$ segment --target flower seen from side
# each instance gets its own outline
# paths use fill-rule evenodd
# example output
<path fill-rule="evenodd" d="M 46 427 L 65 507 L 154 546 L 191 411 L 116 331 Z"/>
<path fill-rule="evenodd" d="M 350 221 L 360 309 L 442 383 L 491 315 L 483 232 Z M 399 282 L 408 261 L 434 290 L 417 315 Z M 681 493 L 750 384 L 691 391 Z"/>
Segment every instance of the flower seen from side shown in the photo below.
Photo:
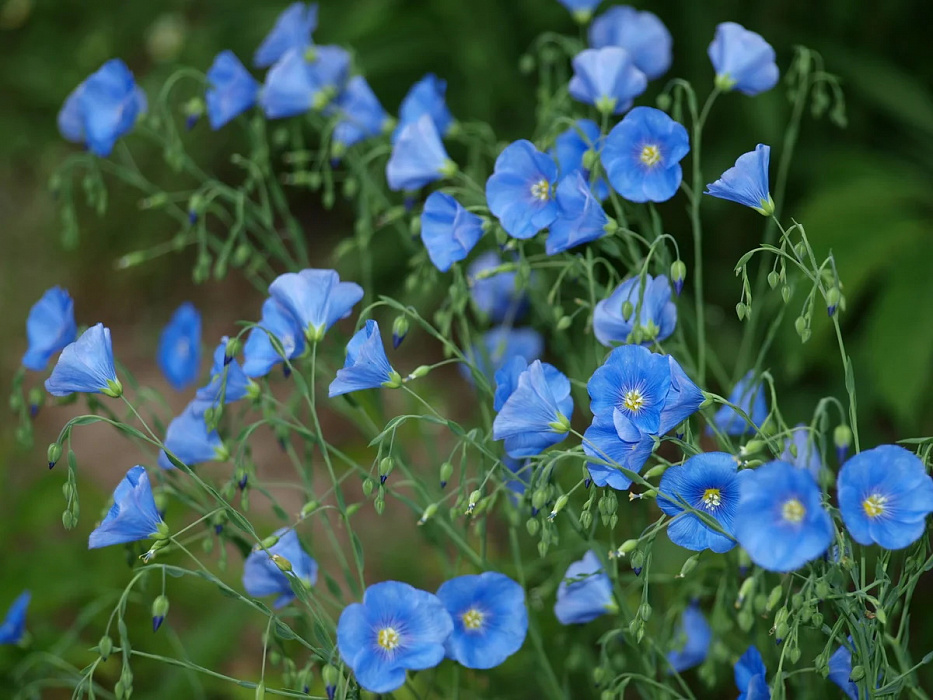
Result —
<path fill-rule="evenodd" d="M 201 359 L 201 316 L 192 303 L 185 302 L 175 310 L 169 322 L 161 332 L 157 352 L 157 364 L 173 389 L 180 391 L 196 381 Z"/>
<path fill-rule="evenodd" d="M 116 375 L 114 364 L 110 330 L 99 323 L 85 331 L 78 339 L 65 347 L 45 384 L 47 391 L 54 396 L 66 396 L 73 393 L 101 393 L 114 398 L 122 396 L 122 386 Z"/>
<path fill-rule="evenodd" d="M 737 382 L 728 398 L 729 403 L 734 405 L 746 414 L 751 422 L 737 412 L 732 406 L 724 405 L 719 408 L 714 416 L 713 421 L 718 430 L 728 435 L 740 436 L 747 434 L 753 434 L 761 427 L 768 415 L 768 411 L 763 384 L 755 379 L 753 371 L 749 371 L 744 377 Z"/>
<path fill-rule="evenodd" d="M 242 581 L 243 587 L 249 595 L 258 598 L 274 595 L 278 596 L 273 604 L 275 608 L 280 608 L 291 602 L 295 597 L 292 585 L 293 578 L 309 589 L 316 584 L 318 573 L 318 564 L 304 549 L 294 529 L 282 528 L 273 533 L 276 542 L 264 550 L 258 546 L 253 549 L 244 562 Z"/>
<path fill-rule="evenodd" d="M 318 16 L 318 8 L 317 3 L 307 4 L 297 2 L 290 5 L 278 16 L 272 30 L 266 36 L 254 54 L 254 65 L 258 68 L 265 68 L 271 66 L 290 50 L 303 51 L 312 45 L 311 35 L 317 26 Z"/>
<path fill-rule="evenodd" d="M 850 680 L 852 669 L 852 652 L 849 647 L 851 643 L 851 637 L 828 658 L 828 678 L 845 693 L 850 700 L 862 700 L 862 696 L 855 682 Z"/>
<path fill-rule="evenodd" d="M 401 190 L 410 191 L 416 190 L 442 178 L 453 175 L 457 170 L 457 166 L 449 157 L 444 147 L 439 134 L 429 114 L 424 114 L 417 120 L 404 126 L 393 146 L 386 168 L 386 177 L 390 190 L 397 191 Z"/>
<path fill-rule="evenodd" d="M 708 55 L 716 72 L 715 83 L 720 90 L 736 90 L 746 95 L 753 96 L 771 89 L 778 81 L 779 73 L 773 48 L 758 34 L 748 30 L 735 22 L 724 22 L 717 26 L 714 38 L 708 49 Z"/>
<path fill-rule="evenodd" d="M 25 635 L 25 629 L 26 613 L 32 594 L 28 591 L 24 591 L 13 601 L 0 625 L 0 644 L 17 644 L 21 642 Z"/>
<path fill-rule="evenodd" d="M 558 206 L 554 196 L 557 178 L 557 166 L 549 156 L 538 151 L 530 141 L 520 140 L 512 143 L 503 150 L 496 159 L 493 174 L 488 178 L 485 191 L 490 212 L 498 218 L 503 228 L 511 237 L 527 240 L 552 223 L 558 214 Z"/>
<path fill-rule="evenodd" d="M 339 46 L 316 46 L 306 51 L 293 49 L 284 54 L 267 73 L 265 82 L 259 94 L 259 101 L 265 115 L 270 119 L 283 118 L 300 115 L 313 109 L 320 110 L 326 107 L 343 89 L 349 77 L 350 54 Z"/>
<path fill-rule="evenodd" d="M 814 441 L 814 436 L 811 430 L 801 423 L 791 430 L 791 436 L 786 440 L 784 449 L 778 458 L 797 467 L 809 471 L 814 479 L 818 478 L 822 465 L 821 453 Z"/>
<path fill-rule="evenodd" d="M 660 417 L 659 434 L 664 435 L 698 411 L 705 398 L 703 392 L 689 377 L 677 361 L 671 356 L 667 356 L 671 375 L 671 386 L 664 403 Z"/>
<path fill-rule="evenodd" d="M 737 160 L 734 166 L 723 173 L 719 180 L 707 185 L 706 194 L 722 199 L 735 202 L 751 208 L 766 216 L 772 215 L 775 207 L 769 191 L 769 173 L 770 145 L 759 144 L 755 150 L 741 155 Z"/>
<path fill-rule="evenodd" d="M 449 132 L 454 120 L 446 104 L 446 81 L 429 72 L 420 80 L 412 86 L 402 101 L 399 108 L 399 123 L 393 135 L 393 142 L 397 139 L 404 127 L 417 121 L 422 116 L 426 114 L 431 118 L 438 134 L 445 137 Z"/>
<path fill-rule="evenodd" d="M 596 554 L 591 550 L 586 552 L 582 559 L 572 563 L 565 572 L 558 588 L 554 611 L 555 615 L 560 623 L 565 625 L 587 623 L 607 613 L 615 613 L 618 609 L 612 594 L 612 584 Z"/>
<path fill-rule="evenodd" d="M 432 263 L 442 272 L 448 271 L 455 262 L 465 259 L 483 234 L 483 220 L 478 216 L 466 210 L 456 199 L 445 193 L 437 191 L 431 193 L 426 200 L 421 218 L 421 237 Z"/>
<path fill-rule="evenodd" d="M 167 527 L 163 522 L 155 503 L 149 478 L 144 467 L 137 465 L 130 469 L 113 493 L 113 504 L 103 521 L 89 534 L 88 549 L 97 548 L 152 538 L 163 538 L 167 533 Z"/>
<path fill-rule="evenodd" d="M 571 97 L 585 104 L 591 104 L 604 114 L 621 114 L 631 108 L 634 99 L 643 93 L 647 85 L 646 75 L 636 67 L 631 54 L 624 49 L 613 45 L 598 49 L 585 49 L 575 56 L 572 63 L 574 73 L 568 87 Z"/>
<path fill-rule="evenodd" d="M 341 281 L 337 272 L 333 270 L 317 269 L 306 269 L 296 273 L 285 273 L 276 278 L 269 286 L 269 293 L 289 311 L 299 325 L 309 342 L 315 342 L 323 339 L 325 332 L 338 321 L 349 316 L 354 305 L 361 300 L 364 294 L 362 287 L 353 282 Z"/>
<path fill-rule="evenodd" d="M 593 194 L 589 185 L 581 171 L 575 171 L 564 177 L 557 186 L 556 199 L 558 206 L 558 217 L 549 225 L 549 232 L 546 242 L 546 251 L 548 255 L 554 255 L 599 238 L 616 226 L 606 214 L 599 202 Z"/>
<path fill-rule="evenodd" d="M 351 78 L 336 99 L 335 106 L 340 118 L 333 131 L 334 148 L 333 153 L 338 156 L 349 147 L 366 139 L 377 136 L 385 131 L 392 120 L 386 112 L 364 77 L 358 75 Z"/>
<path fill-rule="evenodd" d="M 175 468 L 165 451 L 170 452 L 177 459 L 189 467 L 208 461 L 225 461 L 229 454 L 216 429 L 209 428 L 205 419 L 205 411 L 211 407 L 210 403 L 196 400 L 189 403 L 183 411 L 168 424 L 164 441 L 164 450 L 159 452 L 158 465 L 165 469 Z"/>
<path fill-rule="evenodd" d="M 239 115 L 255 105 L 260 88 L 259 82 L 251 75 L 232 51 L 224 50 L 216 56 L 206 75 L 209 86 L 205 96 L 208 118 L 212 129 L 217 130 Z"/>
<path fill-rule="evenodd" d="M 395 388 L 401 385 L 401 377 L 391 366 L 386 356 L 378 324 L 375 320 L 370 319 L 351 339 L 347 346 L 347 354 L 344 367 L 337 371 L 336 377 L 330 385 L 328 395 L 332 397 L 359 390 L 382 387 Z"/>
<path fill-rule="evenodd" d="M 291 360 L 302 354 L 306 346 L 304 334 L 294 317 L 280 301 L 273 297 L 269 297 L 264 302 L 262 308 L 262 316 L 257 327 L 252 329 L 243 347 L 244 355 L 243 371 L 246 376 L 254 378 L 267 375 L 273 367 L 287 359 Z M 273 338 L 278 342 L 280 349 L 273 344 Z"/>
<path fill-rule="evenodd" d="M 504 440 L 507 454 L 514 458 L 530 457 L 565 439 L 569 431 L 573 408 L 573 400 L 570 394 L 570 383 L 566 376 L 551 365 L 535 360 L 518 376 L 517 385 L 500 409 L 493 423 L 493 436 L 495 440 Z"/>
<path fill-rule="evenodd" d="M 639 11 L 630 6 L 618 5 L 610 8 L 593 20 L 588 33 L 589 43 L 592 48 L 598 49 L 610 46 L 620 47 L 628 51 L 635 66 L 644 73 L 649 80 L 657 79 L 669 70 L 672 60 L 672 38 L 670 33 L 658 17 L 649 11 Z"/>
<path fill-rule="evenodd" d="M 594 313 L 593 324 L 594 335 L 602 345 L 609 347 L 628 342 L 648 345 L 666 340 L 673 333 L 677 320 L 677 307 L 671 300 L 671 286 L 667 277 L 646 275 L 643 282 L 639 276 L 623 282 L 605 299 L 597 303 Z M 641 340 L 630 336 L 636 327 L 641 329 Z M 632 310 L 626 318 L 624 308 L 628 302 Z"/>
<path fill-rule="evenodd" d="M 46 291 L 43 295 L 32 307 L 28 315 L 26 325 L 28 348 L 22 359 L 22 366 L 35 372 L 44 370 L 52 356 L 74 341 L 77 336 L 77 328 L 74 316 L 74 306 L 73 301 L 67 291 L 57 286 Z"/>
<path fill-rule="evenodd" d="M 734 667 L 734 675 L 735 683 L 740 692 L 738 700 L 770 700 L 771 694 L 766 680 L 767 671 L 761 653 L 754 645 L 749 647 L 736 663 Z"/>
<path fill-rule="evenodd" d="M 210 381 L 206 386 L 199 388 L 196 394 L 196 400 L 210 406 L 217 406 L 234 402 L 247 397 L 254 397 L 258 394 L 259 386 L 247 376 L 238 361 L 227 356 L 229 340 L 227 336 L 223 336 L 213 354 L 213 363 L 210 375 Z"/>
<path fill-rule="evenodd" d="M 698 605 L 692 604 L 685 609 L 675 632 L 675 638 L 678 642 L 678 648 L 668 652 L 667 658 L 672 668 L 679 673 L 694 667 L 703 662 L 707 656 L 712 637 L 712 631 Z"/>

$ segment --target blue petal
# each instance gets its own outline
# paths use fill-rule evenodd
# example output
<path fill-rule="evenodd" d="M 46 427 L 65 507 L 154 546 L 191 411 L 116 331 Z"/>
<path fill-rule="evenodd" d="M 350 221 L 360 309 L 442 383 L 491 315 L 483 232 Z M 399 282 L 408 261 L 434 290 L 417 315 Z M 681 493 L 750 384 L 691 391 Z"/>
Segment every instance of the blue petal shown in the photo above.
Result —
<path fill-rule="evenodd" d="M 770 202 L 769 185 L 769 175 L 770 145 L 759 144 L 754 151 L 739 156 L 734 166 L 723 173 L 720 179 L 708 185 L 704 194 L 731 201 L 753 208 L 762 208 Z"/>
<path fill-rule="evenodd" d="M 254 65 L 259 68 L 265 68 L 275 63 L 287 52 L 293 49 L 302 51 L 312 44 L 311 35 L 317 25 L 317 16 L 318 8 L 316 3 L 306 6 L 299 1 L 291 5 L 280 14 L 273 28 L 257 49 L 254 56 Z"/>
<path fill-rule="evenodd" d="M 573 98 L 586 104 L 597 105 L 603 100 L 609 99 L 614 100 L 613 114 L 621 114 L 630 108 L 635 97 L 641 95 L 647 87 L 647 79 L 644 73 L 636 67 L 630 54 L 622 48 L 611 46 L 598 49 L 586 49 L 575 56 L 572 62 L 574 73 L 568 87 L 569 93 Z"/>
<path fill-rule="evenodd" d="M 190 467 L 199 463 L 223 458 L 224 446 L 216 430 L 208 431 L 203 412 L 212 404 L 193 400 L 181 413 L 169 423 L 164 441 L 165 450 L 172 453 L 177 459 Z M 174 467 L 163 450 L 158 457 L 158 465 L 167 470 Z"/>
<path fill-rule="evenodd" d="M 617 410 L 613 416 L 595 416 L 591 425 L 583 435 L 583 449 L 588 456 L 616 464 L 632 471 L 639 473 L 654 449 L 654 442 L 650 435 L 639 430 Z M 631 479 L 612 465 L 606 465 L 595 462 L 587 462 L 587 468 L 596 486 L 608 486 L 617 490 L 627 490 L 631 484 Z M 618 432 L 615 419 L 628 423 L 630 429 Z"/>
<path fill-rule="evenodd" d="M 313 338 L 324 333 L 338 320 L 348 317 L 353 307 L 364 295 L 363 289 L 354 282 L 341 282 L 336 270 L 306 269 L 298 273 L 286 273 L 281 275 L 269 285 L 269 294 L 281 303 L 293 316 L 307 336 Z"/>
<path fill-rule="evenodd" d="M 270 297 L 263 303 L 262 316 L 258 326 L 251 330 L 244 347 L 243 373 L 249 377 L 259 377 L 267 375 L 275 365 L 281 363 L 286 358 L 292 359 L 302 354 L 305 348 L 304 334 L 292 314 L 275 297 Z M 285 358 L 277 351 L 271 340 L 270 335 L 275 337 L 281 345 Z"/>
<path fill-rule="evenodd" d="M 55 396 L 65 396 L 76 392 L 99 393 L 117 379 L 114 367 L 110 331 L 99 323 L 84 332 L 77 340 L 64 348 L 50 376 L 45 383 L 46 391 Z"/>
<path fill-rule="evenodd" d="M 636 67 L 646 74 L 647 78 L 653 80 L 667 72 L 672 62 L 672 38 L 670 33 L 658 17 L 650 12 L 637 10 L 627 6 L 614 6 L 592 21 L 588 34 L 590 46 L 597 49 L 609 46 L 617 46 L 629 52 Z"/>
<path fill-rule="evenodd" d="M 377 322 L 371 319 L 366 321 L 365 326 L 354 335 L 347 347 L 347 358 L 344 368 L 340 369 L 330 386 L 328 395 L 331 397 L 359 390 L 379 387 L 389 381 L 394 372 L 386 356 Z"/>
<path fill-rule="evenodd" d="M 66 290 L 59 287 L 53 287 L 45 292 L 29 311 L 26 327 L 29 346 L 22 359 L 22 366 L 38 372 L 44 370 L 52 356 L 74 341 L 77 335 L 73 301 Z"/>
<path fill-rule="evenodd" d="M 559 211 L 557 219 L 550 224 L 546 247 L 547 254 L 552 255 L 600 238 L 606 233 L 605 227 L 609 220 L 602 207 L 591 191 L 589 185 L 580 171 L 575 171 L 564 177 L 557 187 L 557 200 Z"/>
<path fill-rule="evenodd" d="M 504 271 L 493 275 L 480 277 L 484 272 L 498 267 L 504 263 L 496 252 L 490 251 L 478 256 L 468 267 L 467 274 L 471 297 L 481 313 L 489 317 L 493 322 L 500 323 L 518 320 L 525 314 L 529 305 L 526 290 L 518 287 L 516 283 L 517 276 L 514 271 Z"/>
<path fill-rule="evenodd" d="M 448 271 L 453 263 L 464 259 L 483 235 L 483 220 L 465 209 L 456 199 L 442 192 L 432 192 L 426 200 L 421 218 L 421 237 L 432 263 L 442 272 Z"/>
<path fill-rule="evenodd" d="M 194 382 L 197 378 L 201 357 L 201 316 L 192 303 L 186 301 L 174 312 L 172 317 L 161 333 L 157 353 L 157 361 L 160 368 L 173 388 L 180 391 Z"/>
<path fill-rule="evenodd" d="M 0 644 L 18 644 L 22 639 L 25 632 L 25 614 L 31 598 L 30 591 L 24 591 L 13 602 L 7 612 L 5 617 L 0 625 Z"/>
<path fill-rule="evenodd" d="M 587 623 L 608 612 L 614 603 L 612 596 L 612 585 L 597 556 L 591 549 L 582 559 L 570 565 L 564 575 L 559 585 L 554 610 L 557 620 L 565 625 Z"/>
<path fill-rule="evenodd" d="M 738 382 L 728 397 L 728 401 L 736 406 L 751 418 L 751 424 L 730 406 L 723 406 L 714 414 L 713 422 L 721 431 L 729 435 L 742 435 L 750 433 L 754 434 L 757 428 L 761 427 L 768 413 L 763 384 L 754 381 L 754 374 L 750 371 Z"/>
<path fill-rule="evenodd" d="M 559 421 L 561 416 L 568 419 L 572 416 L 573 403 L 570 394 L 570 384 L 568 379 L 554 367 L 536 360 L 518 377 L 518 385 L 501 408 L 493 423 L 493 437 L 497 440 L 515 437 L 520 439 L 533 440 L 532 444 L 527 443 L 507 445 L 507 453 L 514 458 L 534 456 L 540 449 L 535 450 L 542 444 L 549 446 L 565 439 L 568 432 L 558 432 L 550 425 Z"/>
<path fill-rule="evenodd" d="M 686 636 L 686 642 L 682 649 L 668 652 L 668 660 L 671 665 L 677 672 L 681 672 L 700 664 L 706 657 L 712 637 L 712 631 L 698 607 L 693 604 L 685 609 L 679 626 L 675 636 Z"/>
<path fill-rule="evenodd" d="M 466 361 L 475 366 L 478 371 L 492 381 L 495 373 L 509 358 L 519 355 L 530 361 L 537 359 L 543 352 L 544 339 L 535 329 L 525 328 L 513 329 L 503 326 L 491 329 L 484 334 L 480 343 L 465 350 Z M 466 379 L 471 380 L 471 372 L 469 366 L 461 364 L 461 373 Z"/>
<path fill-rule="evenodd" d="M 90 533 L 88 547 L 90 549 L 146 539 L 157 532 L 162 521 L 153 498 L 151 487 L 145 468 L 141 466 L 135 466 L 129 470 L 114 492 L 113 497 L 113 505 L 101 524 Z"/>
<path fill-rule="evenodd" d="M 260 85 L 246 69 L 232 51 L 226 50 L 218 54 L 206 75 L 210 86 L 205 95 L 208 118 L 212 129 L 218 129 L 240 114 L 253 106 L 256 102 Z"/>
<path fill-rule="evenodd" d="M 671 369 L 667 357 L 652 353 L 643 347 L 626 345 L 612 351 L 604 364 L 594 372 L 588 383 L 588 390 L 591 400 L 591 410 L 594 415 L 610 415 L 616 407 L 641 430 L 655 434 L 659 429 L 661 413 L 671 386 Z M 640 397 L 641 405 L 633 409 L 625 405 L 625 396 L 631 391 Z"/>
<path fill-rule="evenodd" d="M 430 116 L 425 114 L 416 121 L 404 127 L 393 147 L 392 152 L 386 167 L 386 175 L 389 188 L 394 191 L 405 190 L 416 190 L 441 178 L 449 160 L 436 127 Z"/>
<path fill-rule="evenodd" d="M 393 143 L 397 140 L 403 129 L 408 125 L 417 121 L 422 116 L 426 114 L 431 118 L 438 133 L 442 135 L 446 135 L 453 121 L 453 117 L 449 111 L 445 102 L 446 82 L 430 72 L 412 87 L 403 99 L 399 109 L 399 123 L 393 135 Z"/>
<path fill-rule="evenodd" d="M 760 35 L 732 22 L 725 22 L 717 26 L 714 39 L 708 49 L 708 54 L 716 73 L 717 79 L 728 79 L 734 89 L 750 96 L 769 90 L 776 84 L 779 77 L 779 71 L 775 61 L 775 51 Z"/>
<path fill-rule="evenodd" d="M 266 116 L 270 119 L 294 116 L 310 111 L 314 102 L 314 92 L 317 86 L 303 52 L 299 50 L 291 50 L 284 54 L 267 73 L 264 85 L 259 94 L 259 102 Z"/>
<path fill-rule="evenodd" d="M 553 160 L 545 154 L 541 153 L 528 140 L 519 140 L 507 146 L 497 158 L 493 173 L 488 179 L 486 185 L 486 197 L 490 212 L 499 219 L 504 230 L 513 237 L 521 239 L 530 238 L 543 228 L 549 226 L 558 215 L 558 208 L 552 192 L 558 171 Z"/>
<path fill-rule="evenodd" d="M 277 555 L 288 561 L 292 567 L 292 574 L 305 584 L 313 586 L 317 580 L 318 566 L 315 560 L 305 551 L 295 531 L 289 528 L 282 528 L 273 533 L 280 539 L 265 551 L 260 548 L 254 549 L 249 555 L 244 563 L 244 569 L 242 579 L 243 586 L 248 594 L 254 597 L 278 596 L 273 607 L 282 607 L 295 598 L 290 579 L 270 557 Z"/>
<path fill-rule="evenodd" d="M 339 111 L 340 119 L 334 129 L 333 137 L 335 142 L 348 147 L 365 139 L 376 136 L 384 130 L 389 117 L 363 76 L 355 76 L 349 80 L 337 99 L 336 105 Z"/>
<path fill-rule="evenodd" d="M 119 59 L 111 59 L 86 80 L 77 98 L 87 145 L 91 152 L 101 157 L 105 157 L 109 155 L 117 139 L 132 129 L 141 110 L 144 106 L 144 97 L 140 100 L 140 92 L 136 86 L 133 76 L 124 62 Z"/>

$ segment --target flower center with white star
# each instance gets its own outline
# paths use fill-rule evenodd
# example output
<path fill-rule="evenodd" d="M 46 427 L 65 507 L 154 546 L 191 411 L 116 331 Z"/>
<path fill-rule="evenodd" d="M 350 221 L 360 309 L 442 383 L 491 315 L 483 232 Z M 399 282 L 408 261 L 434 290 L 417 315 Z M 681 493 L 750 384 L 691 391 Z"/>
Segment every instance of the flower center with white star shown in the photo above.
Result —
<path fill-rule="evenodd" d="M 400 643 L 400 635 L 393 627 L 386 627 L 379 630 L 377 636 L 377 642 L 380 647 L 387 651 L 392 651 L 398 647 Z"/>
<path fill-rule="evenodd" d="M 806 513 L 806 510 L 802 503 L 796 498 L 790 498 L 782 505 L 782 515 L 785 520 L 791 523 L 798 523 L 802 521 Z"/>
<path fill-rule="evenodd" d="M 703 504 L 706 509 L 710 511 L 716 510 L 721 504 L 721 493 L 719 488 L 710 488 L 705 490 L 702 499 Z"/>
<path fill-rule="evenodd" d="M 862 506 L 867 516 L 871 518 L 876 518 L 884 514 L 886 510 L 887 497 L 880 494 L 873 494 L 864 499 Z"/>
<path fill-rule="evenodd" d="M 642 148 L 639 158 L 643 164 L 649 167 L 653 167 L 659 163 L 661 159 L 661 153 L 659 147 L 654 144 L 645 144 Z"/>
<path fill-rule="evenodd" d="M 475 608 L 471 608 L 462 614 L 461 617 L 465 630 L 475 631 L 482 628 L 485 614 Z"/>
<path fill-rule="evenodd" d="M 625 409 L 633 413 L 638 413 L 644 406 L 646 402 L 646 398 L 640 389 L 636 388 L 633 388 L 624 393 L 622 404 Z"/>
<path fill-rule="evenodd" d="M 533 184 L 531 187 L 531 193 L 534 198 L 543 201 L 547 201 L 550 197 L 550 183 L 545 179 L 541 179 Z"/>

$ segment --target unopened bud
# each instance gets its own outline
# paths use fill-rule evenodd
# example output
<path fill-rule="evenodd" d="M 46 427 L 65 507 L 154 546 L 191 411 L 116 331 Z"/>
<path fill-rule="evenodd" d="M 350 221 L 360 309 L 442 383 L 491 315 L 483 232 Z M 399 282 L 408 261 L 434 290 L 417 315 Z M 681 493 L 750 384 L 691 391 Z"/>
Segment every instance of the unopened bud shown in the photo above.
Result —
<path fill-rule="evenodd" d="M 272 554 L 270 558 L 280 571 L 287 573 L 292 571 L 292 565 L 290 561 L 286 558 L 278 554 Z"/>
<path fill-rule="evenodd" d="M 407 315 L 400 315 L 394 320 L 392 330 L 393 348 L 398 348 L 407 335 L 410 329 L 410 324 Z"/>
<path fill-rule="evenodd" d="M 755 582 L 755 578 L 747 578 L 740 587 L 736 603 L 736 607 L 741 607 L 741 605 L 744 601 L 752 592 L 754 590 Z"/>
<path fill-rule="evenodd" d="M 566 505 L 569 499 L 569 495 L 565 494 L 559 497 L 556 502 L 553 508 L 548 516 L 548 520 L 553 520 L 557 515 Z"/>
<path fill-rule="evenodd" d="M 840 424 L 834 429 L 833 438 L 837 454 L 837 458 L 840 464 L 844 463 L 852 440 L 852 432 L 848 425 L 844 424 Z"/>
<path fill-rule="evenodd" d="M 627 321 L 632 315 L 634 311 L 634 306 L 630 301 L 626 300 L 622 305 L 621 311 L 623 319 Z"/>
<path fill-rule="evenodd" d="M 535 537 L 539 531 L 540 527 L 540 521 L 536 518 L 529 518 L 526 522 L 526 528 L 530 536 Z"/>
<path fill-rule="evenodd" d="M 767 280 L 769 285 L 771 289 L 775 289 L 780 282 L 780 276 L 777 272 L 772 270 L 768 275 Z"/>
<path fill-rule="evenodd" d="M 164 620 L 169 608 L 169 599 L 164 595 L 159 595 L 153 602 L 151 610 L 152 612 L 152 620 L 153 632 L 157 631 Z"/>
<path fill-rule="evenodd" d="M 104 635 L 100 640 L 98 646 L 100 656 L 103 661 L 106 661 L 113 649 L 113 643 L 111 637 L 108 635 Z"/>
<path fill-rule="evenodd" d="M 48 448 L 48 464 L 50 469 L 53 468 L 60 458 L 62 453 L 62 446 L 57 442 L 55 443 L 51 443 Z"/>
<path fill-rule="evenodd" d="M 768 597 L 766 605 L 766 610 L 771 611 L 777 604 L 780 600 L 781 596 L 783 592 L 783 587 L 780 585 L 776 585 L 771 591 Z"/>
<path fill-rule="evenodd" d="M 684 578 L 690 574 L 696 567 L 698 562 L 699 555 L 695 555 L 688 558 L 684 563 L 682 567 L 680 572 L 677 577 L 680 578 Z"/>
<path fill-rule="evenodd" d="M 671 280 L 674 286 L 675 292 L 679 295 L 681 293 L 686 275 L 686 265 L 681 260 L 677 260 L 672 263 L 670 271 L 671 275 Z"/>
<path fill-rule="evenodd" d="M 454 469 L 452 462 L 446 461 L 441 465 L 440 470 L 440 484 L 441 488 L 445 488 L 451 477 Z"/>
<path fill-rule="evenodd" d="M 300 514 L 301 519 L 307 518 L 309 515 L 319 508 L 320 504 L 317 500 L 313 500 L 306 503 L 301 509 Z"/>
<path fill-rule="evenodd" d="M 276 545 L 279 541 L 279 536 L 275 535 L 272 535 L 262 540 L 261 545 L 262 548 L 267 550 L 271 548 Z"/>
<path fill-rule="evenodd" d="M 380 478 L 380 482 L 384 483 L 394 467 L 394 462 L 391 457 L 386 457 L 379 461 L 378 471 Z"/>
<path fill-rule="evenodd" d="M 633 571 L 636 575 L 640 575 L 644 565 L 645 556 L 643 550 L 635 550 L 631 555 L 630 560 L 630 564 Z"/>
<path fill-rule="evenodd" d="M 362 481 L 362 491 L 364 495 L 368 497 L 372 492 L 374 488 L 375 484 L 374 480 L 367 478 Z"/>
<path fill-rule="evenodd" d="M 436 512 L 438 507 L 436 503 L 432 503 L 425 509 L 421 517 L 418 522 L 419 526 L 425 524 Z"/>
<path fill-rule="evenodd" d="M 748 306 L 742 302 L 736 303 L 736 313 L 740 321 L 744 319 L 748 313 Z"/>
<path fill-rule="evenodd" d="M 840 301 L 841 293 L 837 287 L 833 287 L 828 290 L 826 296 L 827 310 L 828 316 L 833 316 Z"/>

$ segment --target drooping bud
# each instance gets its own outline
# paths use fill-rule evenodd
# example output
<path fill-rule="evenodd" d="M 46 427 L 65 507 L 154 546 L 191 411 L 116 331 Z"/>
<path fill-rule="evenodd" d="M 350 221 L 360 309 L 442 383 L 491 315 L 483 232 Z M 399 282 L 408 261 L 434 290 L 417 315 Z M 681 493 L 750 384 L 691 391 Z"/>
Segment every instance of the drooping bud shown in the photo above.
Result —
<path fill-rule="evenodd" d="M 48 448 L 48 465 L 50 469 L 53 468 L 60 458 L 62 453 L 62 446 L 57 442 L 55 443 L 51 443 Z"/>
<path fill-rule="evenodd" d="M 272 554 L 270 558 L 277 567 L 281 572 L 286 573 L 291 572 L 293 567 L 290 561 L 286 558 L 278 554 Z"/>
<path fill-rule="evenodd" d="M 446 460 L 440 467 L 440 484 L 441 488 L 445 488 L 452 475 L 454 469 L 453 464 Z"/>
<path fill-rule="evenodd" d="M 684 282 L 686 275 L 686 265 L 681 260 L 677 260 L 672 263 L 670 271 L 671 276 L 671 280 L 674 286 L 675 291 L 678 296 L 680 295 L 683 288 Z"/>
<path fill-rule="evenodd" d="M 300 515 L 301 519 L 305 519 L 319 507 L 320 503 L 316 499 L 308 502 L 301 508 Z"/>
<path fill-rule="evenodd" d="M 367 477 L 362 483 L 362 491 L 364 495 L 368 497 L 372 492 L 376 483 L 371 479 Z"/>
<path fill-rule="evenodd" d="M 100 640 L 98 646 L 99 653 L 102 660 L 106 661 L 113 649 L 113 643 L 111 637 L 108 635 L 104 635 Z"/>
<path fill-rule="evenodd" d="M 780 282 L 780 276 L 778 272 L 772 270 L 767 277 L 768 284 L 771 289 L 775 289 Z"/>
<path fill-rule="evenodd" d="M 476 507 L 476 505 L 482 496 L 481 490 L 474 490 L 469 497 L 468 505 L 466 513 L 468 514 L 472 514 Z"/>
<path fill-rule="evenodd" d="M 840 290 L 834 286 L 828 290 L 826 297 L 827 307 L 827 313 L 831 318 L 835 313 L 841 298 Z"/>
<path fill-rule="evenodd" d="M 267 550 L 270 549 L 278 543 L 280 538 L 276 535 L 270 535 L 270 536 L 262 540 L 261 543 L 262 548 Z"/>
<path fill-rule="evenodd" d="M 339 679 L 339 672 L 332 664 L 326 664 L 322 670 L 322 678 L 324 682 L 327 695 L 330 700 L 334 699 Z"/>
<path fill-rule="evenodd" d="M 630 557 L 630 564 L 632 569 L 636 576 L 640 575 L 644 565 L 645 556 L 643 550 L 635 550 Z"/>
<path fill-rule="evenodd" d="M 438 507 L 436 503 L 432 503 L 425 509 L 422 515 L 417 524 L 420 526 L 426 523 L 436 512 Z"/>
<path fill-rule="evenodd" d="M 394 320 L 392 332 L 392 336 L 393 348 L 398 348 L 409 332 L 410 324 L 407 315 L 400 315 Z"/>
<path fill-rule="evenodd" d="M 634 306 L 630 301 L 626 300 L 622 305 L 621 311 L 623 320 L 628 321 L 631 317 L 634 311 Z"/>
<path fill-rule="evenodd" d="M 698 562 L 699 555 L 693 555 L 687 559 L 684 563 L 680 572 L 677 576 L 679 578 L 684 578 L 690 574 L 696 567 Z"/>
<path fill-rule="evenodd" d="M 836 449 L 837 459 L 840 465 L 844 463 L 846 459 L 848 450 L 852 439 L 852 430 L 845 424 L 841 424 L 834 429 L 833 438 Z"/>
<path fill-rule="evenodd" d="M 766 610 L 771 611 L 777 604 L 780 600 L 784 588 L 780 585 L 776 585 L 771 591 L 768 597 L 766 604 Z"/>
<path fill-rule="evenodd" d="M 565 494 L 560 496 L 557 500 L 548 517 L 548 521 L 553 521 L 557 515 L 566 505 L 569 499 L 569 495 Z"/>
<path fill-rule="evenodd" d="M 151 610 L 152 610 L 152 620 L 153 632 L 157 631 L 164 620 L 169 608 L 169 599 L 164 595 L 159 595 L 153 602 Z"/>
<path fill-rule="evenodd" d="M 379 461 L 378 471 L 380 478 L 380 483 L 384 484 L 388 476 L 394 468 L 394 462 L 391 457 L 386 457 Z"/>

